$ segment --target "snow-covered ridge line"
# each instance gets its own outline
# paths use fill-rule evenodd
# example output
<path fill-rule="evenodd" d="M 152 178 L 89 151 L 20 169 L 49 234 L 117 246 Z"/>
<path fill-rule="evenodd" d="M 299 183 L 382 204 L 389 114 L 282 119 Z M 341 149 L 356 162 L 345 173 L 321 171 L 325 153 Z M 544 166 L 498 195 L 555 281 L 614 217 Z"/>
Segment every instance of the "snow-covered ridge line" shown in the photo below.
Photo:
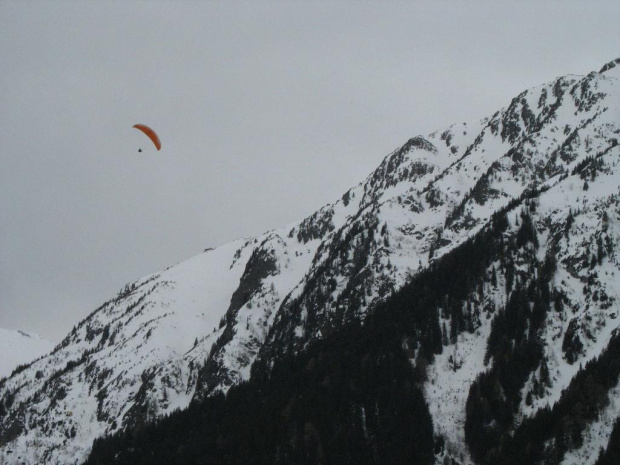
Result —
<path fill-rule="evenodd" d="M 282 355 L 302 350 L 314 339 L 329 334 L 347 321 L 364 318 L 376 304 L 407 282 L 411 275 L 457 247 L 488 224 L 494 213 L 538 186 L 550 188 L 542 198 L 553 198 L 546 221 L 564 221 L 571 208 L 613 193 L 605 191 L 618 169 L 591 181 L 585 192 L 575 170 L 592 159 L 613 163 L 620 137 L 618 67 L 611 66 L 602 73 L 559 79 L 523 92 L 493 116 L 471 124 L 458 124 L 424 137 L 416 136 L 387 156 L 373 173 L 338 199 L 300 222 L 248 239 L 239 239 L 132 283 L 82 321 L 52 352 L 0 384 L 0 397 L 10 399 L 6 415 L 0 417 L 0 458 L 6 461 L 73 463 L 82 460 L 96 437 L 145 422 L 248 379 L 257 359 L 265 366 Z M 568 261 L 573 251 L 566 251 Z"/>
<path fill-rule="evenodd" d="M 0 328 L 0 353 L 3 355 L 0 358 L 0 386 L 2 383 L 2 379 L 9 376 L 17 371 L 24 370 L 30 362 L 45 355 L 51 351 L 53 347 L 53 343 L 43 338 L 37 334 L 29 333 L 19 330 L 11 330 Z"/>

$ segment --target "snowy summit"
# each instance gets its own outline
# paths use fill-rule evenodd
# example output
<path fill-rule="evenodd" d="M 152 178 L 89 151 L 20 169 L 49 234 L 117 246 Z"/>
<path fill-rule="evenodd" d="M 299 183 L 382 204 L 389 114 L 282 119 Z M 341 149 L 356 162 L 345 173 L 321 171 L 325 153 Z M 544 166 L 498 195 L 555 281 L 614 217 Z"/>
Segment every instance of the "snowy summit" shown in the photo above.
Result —
<path fill-rule="evenodd" d="M 307 463 L 300 459 L 333 453 L 324 463 L 336 462 L 335 457 L 372 457 L 385 452 L 375 463 L 393 463 L 386 456 L 415 457 L 414 463 L 533 463 L 552 456 L 554 463 L 595 463 L 601 447 L 605 448 L 620 412 L 617 399 L 620 279 L 620 67 L 617 60 L 585 76 L 568 75 L 520 93 L 491 116 L 412 138 L 388 155 L 366 179 L 304 220 L 253 238 L 237 240 L 127 285 L 77 325 L 52 352 L 0 382 L 3 414 L 0 418 L 0 460 L 9 463 L 82 463 L 92 450 L 91 463 L 133 463 L 148 452 L 166 463 L 168 452 L 178 459 L 201 445 L 181 443 L 192 436 L 183 434 L 173 448 L 148 442 L 148 435 L 131 435 L 166 415 L 188 415 L 208 402 L 228 413 L 228 424 L 256 422 L 255 435 L 266 430 L 261 420 L 278 418 L 278 433 L 259 441 L 264 463 Z M 216 441 L 202 453 L 247 453 L 240 463 L 257 453 L 236 428 L 213 432 L 216 426 L 204 428 Z M 251 409 L 273 408 L 262 417 L 236 413 L 224 393 Z M 399 441 L 383 434 L 396 424 L 409 424 L 417 432 Z M 330 395 L 343 409 L 340 416 L 328 410 Z M 329 442 L 330 435 L 345 431 L 347 440 Z M 411 411 L 389 404 L 397 395 Z M 325 403 L 306 404 L 319 391 Z M 308 376 L 309 382 L 285 383 Z M 271 376 L 283 382 L 271 387 Z"/>

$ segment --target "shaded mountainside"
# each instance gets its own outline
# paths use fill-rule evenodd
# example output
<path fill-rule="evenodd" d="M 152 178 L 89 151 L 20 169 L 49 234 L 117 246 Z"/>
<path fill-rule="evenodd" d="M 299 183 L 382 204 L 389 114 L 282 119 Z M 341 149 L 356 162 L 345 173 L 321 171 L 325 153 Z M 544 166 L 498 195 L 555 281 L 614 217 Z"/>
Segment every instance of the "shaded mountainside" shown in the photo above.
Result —
<path fill-rule="evenodd" d="M 460 124 L 424 137 L 415 137 L 389 155 L 366 180 L 304 220 L 253 239 L 235 241 L 129 285 L 85 319 L 51 353 L 0 382 L 0 457 L 8 463 L 82 463 L 97 436 L 111 435 L 96 443 L 88 463 L 184 463 L 463 463 L 528 463 L 529 459 L 554 463 L 594 463 L 606 446 L 620 412 L 616 371 L 600 377 L 600 366 L 615 366 L 620 280 L 620 201 L 618 164 L 620 155 L 620 68 L 617 60 L 586 76 L 566 76 L 519 94 L 507 107 L 475 124 Z M 547 435 L 536 434 L 543 424 Z"/>
<path fill-rule="evenodd" d="M 427 400 L 434 385 L 428 371 L 445 358 L 453 375 L 463 370 L 466 363 L 458 354 L 457 344 L 484 332 L 484 327 L 490 327 L 487 350 L 489 359 L 501 351 L 515 352 L 497 362 L 487 361 L 489 376 L 503 368 L 510 379 L 496 381 L 497 389 L 506 393 L 499 399 L 492 398 L 484 413 L 509 418 L 500 424 L 508 433 L 503 440 L 494 439 L 495 429 L 483 429 L 484 438 L 467 438 L 471 449 L 493 445 L 492 454 L 481 459 L 490 463 L 534 463 L 547 456 L 547 463 L 560 463 L 567 454 L 579 449 L 579 443 L 545 445 L 553 437 L 582 438 L 589 419 L 603 418 L 620 375 L 620 333 L 617 329 L 606 335 L 603 353 L 577 372 L 553 409 L 544 408 L 518 426 L 511 400 L 519 398 L 525 372 L 534 375 L 543 364 L 542 340 L 548 312 L 559 312 L 551 287 L 558 269 L 551 255 L 539 262 L 536 258 L 539 234 L 532 228 L 531 212 L 536 193 L 494 216 L 491 225 L 420 273 L 376 308 L 363 324 L 351 322 L 329 337 L 313 341 L 303 353 L 277 361 L 271 370 L 260 370 L 257 365 L 249 382 L 230 389 L 227 396 L 217 395 L 145 427 L 96 441 L 87 464 L 119 463 L 271 463 L 293 464 L 336 463 L 433 463 L 437 460 L 463 460 L 449 439 L 435 433 Z M 478 305 L 481 297 L 508 288 L 512 291 L 509 303 L 505 308 Z M 510 272 L 511 259 L 518 257 L 536 273 Z M 467 410 L 478 400 L 480 376 L 470 388 Z M 553 384 L 549 375 L 540 377 L 545 389 Z M 477 419 L 478 411 L 468 415 L 467 428 Z M 523 220 L 520 225 L 509 220 L 515 212 Z M 498 328 L 503 328 L 501 341 L 496 341 Z M 582 410 L 574 408 L 582 402 Z"/>

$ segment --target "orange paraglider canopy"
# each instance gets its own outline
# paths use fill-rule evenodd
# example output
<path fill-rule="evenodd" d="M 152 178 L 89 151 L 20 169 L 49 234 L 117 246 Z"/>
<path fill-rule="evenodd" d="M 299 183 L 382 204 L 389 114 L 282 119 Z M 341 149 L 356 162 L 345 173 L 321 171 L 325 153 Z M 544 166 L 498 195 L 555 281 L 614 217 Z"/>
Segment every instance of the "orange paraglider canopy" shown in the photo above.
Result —
<path fill-rule="evenodd" d="M 161 149 L 161 143 L 157 134 L 152 129 L 145 125 L 141 124 L 136 124 L 132 127 L 141 131 L 149 137 L 156 147 L 158 151 Z"/>

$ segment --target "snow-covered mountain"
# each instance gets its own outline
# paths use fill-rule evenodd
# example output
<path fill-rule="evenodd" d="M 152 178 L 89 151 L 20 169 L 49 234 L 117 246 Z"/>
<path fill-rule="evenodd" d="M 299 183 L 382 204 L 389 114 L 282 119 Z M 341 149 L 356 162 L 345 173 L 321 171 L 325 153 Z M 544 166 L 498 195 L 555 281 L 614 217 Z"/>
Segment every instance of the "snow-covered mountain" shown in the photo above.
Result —
<path fill-rule="evenodd" d="M 421 274 L 497 224 L 498 212 L 511 212 L 504 226 L 501 253 L 479 276 L 485 275 L 456 311 L 449 298 L 436 308 L 442 348 L 428 363 L 423 390 L 441 446 L 436 452 L 437 461 L 454 459 L 462 463 L 484 460 L 489 451 L 476 449 L 476 426 L 466 422 L 467 411 L 477 411 L 471 388 L 489 382 L 504 389 L 501 362 L 508 352 L 492 341 L 513 340 L 516 348 L 522 339 L 497 330 L 523 288 L 532 287 L 534 295 L 543 264 L 553 262 L 553 274 L 547 281 L 556 309 L 524 327 L 522 333 L 535 330 L 545 364 L 528 367 L 518 396 L 502 395 L 516 402 L 515 425 L 557 401 L 575 378 L 580 366 L 604 353 L 619 323 L 620 262 L 616 253 L 620 240 L 620 60 L 586 76 L 565 76 L 519 94 L 506 107 L 480 121 L 453 125 L 445 130 L 412 138 L 392 153 L 364 181 L 302 221 L 253 238 L 237 240 L 130 284 L 77 325 L 54 351 L 0 383 L 0 457 L 8 463 L 82 463 L 96 437 L 136 426 L 229 389 L 257 373 L 267 373 L 280 360 L 300 354 L 315 341 L 332 336 L 349 322 L 363 320 Z M 586 434 L 598 438 L 573 448 L 564 463 L 592 463 L 620 410 L 613 401 L 596 420 L 588 422 Z M 493 429 L 494 420 L 487 411 L 486 427 Z M 412 365 L 421 365 L 417 355 L 412 355 Z M 497 433 L 513 434 L 509 428 Z"/>
<path fill-rule="evenodd" d="M 23 332 L 18 330 L 11 330 L 0 328 L 0 379 L 9 376 L 18 366 L 32 361 L 52 351 L 54 344 L 50 341 L 43 338 L 36 334 Z"/>

